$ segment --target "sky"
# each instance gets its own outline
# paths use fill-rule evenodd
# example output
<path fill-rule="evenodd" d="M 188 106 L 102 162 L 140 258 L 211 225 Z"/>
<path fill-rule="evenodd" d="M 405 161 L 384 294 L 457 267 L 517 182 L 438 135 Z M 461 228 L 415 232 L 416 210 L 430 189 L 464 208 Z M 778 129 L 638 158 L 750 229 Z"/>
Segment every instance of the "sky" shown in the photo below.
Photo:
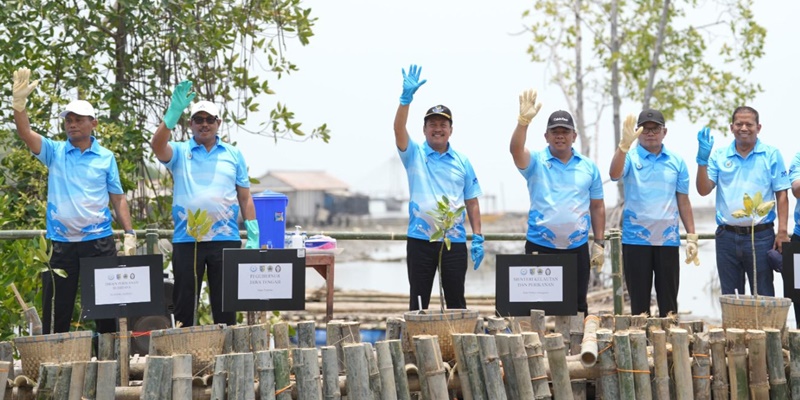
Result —
<path fill-rule="evenodd" d="M 407 181 L 396 151 L 392 125 L 402 87 L 401 69 L 413 64 L 422 65 L 422 78 L 429 80 L 414 95 L 407 127 L 413 140 L 423 141 L 422 122 L 425 110 L 434 105 L 443 103 L 453 111 L 452 147 L 470 158 L 482 187 L 481 207 L 483 212 L 527 211 L 530 203 L 525 182 L 515 167 L 508 149 L 519 108 L 518 95 L 527 88 L 537 88 L 543 107 L 529 128 L 527 148 L 538 151 L 546 146 L 543 136 L 547 117 L 552 111 L 568 108 L 560 89 L 550 81 L 546 65 L 531 62 L 526 50 L 532 36 L 524 31 L 522 13 L 533 5 L 533 1 L 509 0 L 488 3 L 470 0 L 379 2 L 363 0 L 311 0 L 302 2 L 318 19 L 309 46 L 301 46 L 290 39 L 286 54 L 301 70 L 270 84 L 277 94 L 264 100 L 264 106 L 278 102 L 288 106 L 307 130 L 327 122 L 332 137 L 329 144 L 317 139 L 300 143 L 257 136 L 241 131 L 229 131 L 245 155 L 253 178 L 277 170 L 324 170 L 351 185 L 353 190 L 369 194 L 406 192 Z M 753 11 L 760 24 L 768 29 L 765 54 L 750 77 L 765 89 L 750 105 L 760 111 L 762 141 L 779 147 L 788 166 L 800 146 L 800 141 L 781 132 L 792 128 L 797 113 L 795 100 L 800 84 L 796 72 L 800 49 L 796 44 L 800 29 L 794 18 L 800 11 L 800 2 L 756 1 Z M 667 123 L 668 131 L 664 144 L 684 158 L 690 171 L 690 198 L 694 206 L 714 206 L 714 195 L 700 197 L 694 189 L 698 127 L 681 114 Z M 597 163 L 604 180 L 608 180 L 608 169 L 615 147 L 609 111 L 600 138 L 601 151 Z M 604 185 L 607 206 L 616 203 L 616 187 L 611 182 Z M 728 144 L 733 139 L 715 131 L 715 149 Z M 639 104 L 623 104 L 622 114 L 638 114 Z"/>

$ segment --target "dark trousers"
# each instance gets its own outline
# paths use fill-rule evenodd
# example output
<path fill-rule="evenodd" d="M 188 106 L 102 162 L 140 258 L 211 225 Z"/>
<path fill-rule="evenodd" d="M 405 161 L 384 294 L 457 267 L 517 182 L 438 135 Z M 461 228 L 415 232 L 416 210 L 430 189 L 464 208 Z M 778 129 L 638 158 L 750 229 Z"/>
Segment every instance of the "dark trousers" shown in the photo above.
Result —
<path fill-rule="evenodd" d="M 661 246 L 631 245 L 623 244 L 623 254 L 624 276 L 630 298 L 631 315 L 638 315 L 643 313 L 650 314 L 651 293 L 654 279 L 659 313 L 659 317 L 665 317 L 671 312 L 677 313 L 678 309 L 677 301 L 680 273 L 679 246 Z"/>
<path fill-rule="evenodd" d="M 111 256 L 117 256 L 115 242 L 112 235 L 104 238 L 82 242 L 64 242 L 52 241 L 53 251 L 50 261 L 50 266 L 54 269 L 63 269 L 67 275 L 65 279 L 53 273 L 55 281 L 55 321 L 53 325 L 54 333 L 69 332 L 70 324 L 74 310 L 80 275 L 80 258 Z M 42 315 L 43 333 L 50 334 L 53 291 L 53 282 L 50 272 L 43 272 L 41 276 L 43 285 L 43 311 Z M 97 333 L 103 333 L 116 332 L 116 319 L 97 319 L 95 323 Z"/>
<path fill-rule="evenodd" d="M 794 282 L 788 282 L 784 278 L 784 297 L 790 297 L 786 295 L 793 292 L 794 286 Z M 795 302 L 794 310 L 795 314 L 796 328 L 800 330 L 800 304 Z M 793 233 L 789 241 L 794 242 L 800 242 L 800 236 Z M 788 265 L 784 265 L 784 268 L 788 268 Z"/>
<path fill-rule="evenodd" d="M 438 263 L 440 250 L 443 242 L 431 242 L 424 240 L 409 238 L 407 242 L 407 268 L 410 287 L 410 295 L 409 310 L 415 311 L 420 309 L 418 297 L 421 297 L 421 308 L 428 309 Z M 467 270 L 467 252 L 466 243 L 452 243 L 449 252 L 445 246 L 442 256 L 442 270 L 441 279 L 447 309 L 465 309 L 466 305 L 464 284 Z"/>
<path fill-rule="evenodd" d="M 196 269 L 197 277 L 197 293 L 195 293 L 195 283 L 193 275 L 195 243 L 173 243 L 173 253 L 174 289 L 173 293 L 174 313 L 176 322 L 181 322 L 183 327 L 188 327 L 193 325 L 195 299 L 198 299 L 204 275 L 208 274 L 209 295 L 214 323 L 223 323 L 231 326 L 236 324 L 236 312 L 222 312 L 223 249 L 230 248 L 241 248 L 241 241 L 212 241 L 197 243 L 197 265 Z"/>
<path fill-rule="evenodd" d="M 589 248 L 588 243 L 573 249 L 558 249 L 541 246 L 526 240 L 525 249 L 525 254 L 530 254 L 534 252 L 541 254 L 577 254 L 577 304 L 578 312 L 583 312 L 588 315 L 587 293 L 590 276 L 590 265 Z"/>

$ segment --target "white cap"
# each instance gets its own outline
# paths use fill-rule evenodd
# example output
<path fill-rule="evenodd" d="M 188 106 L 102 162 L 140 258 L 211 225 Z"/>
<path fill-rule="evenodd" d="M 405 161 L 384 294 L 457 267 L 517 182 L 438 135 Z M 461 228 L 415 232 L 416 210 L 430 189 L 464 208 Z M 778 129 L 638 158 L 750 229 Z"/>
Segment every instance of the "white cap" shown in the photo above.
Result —
<path fill-rule="evenodd" d="M 72 113 L 83 116 L 89 116 L 96 119 L 95 110 L 91 104 L 87 101 L 83 100 L 74 100 L 67 105 L 64 111 L 63 111 L 58 115 L 62 118 L 66 118 L 67 114 Z"/>
<path fill-rule="evenodd" d="M 192 104 L 190 118 L 199 112 L 207 112 L 210 116 L 219 117 L 219 110 L 217 106 L 213 103 L 208 101 L 199 101 L 199 102 Z"/>

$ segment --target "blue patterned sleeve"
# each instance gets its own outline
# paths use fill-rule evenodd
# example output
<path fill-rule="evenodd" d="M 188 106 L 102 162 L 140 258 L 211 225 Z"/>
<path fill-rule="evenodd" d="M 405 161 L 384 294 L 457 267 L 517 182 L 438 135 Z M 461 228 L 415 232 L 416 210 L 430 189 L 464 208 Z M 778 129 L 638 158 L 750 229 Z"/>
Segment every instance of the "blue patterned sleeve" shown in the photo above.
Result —
<path fill-rule="evenodd" d="M 602 180 L 599 170 L 596 165 L 592 163 L 593 168 L 592 177 L 592 182 L 590 188 L 590 199 L 595 200 L 604 199 L 604 194 Z"/>
<path fill-rule="evenodd" d="M 239 149 L 233 148 L 237 153 L 236 157 L 237 161 L 236 172 L 236 185 L 240 187 L 246 188 L 250 188 L 250 182 L 246 162 L 242 153 Z"/>
<path fill-rule="evenodd" d="M 690 180 L 687 166 L 683 159 L 678 158 L 678 175 L 676 191 L 682 194 L 689 194 L 689 180 Z"/>
<path fill-rule="evenodd" d="M 791 188 L 791 183 L 787 173 L 782 155 L 776 147 L 772 153 L 770 165 L 770 172 L 772 180 L 773 191 L 777 192 Z"/>
<path fill-rule="evenodd" d="M 112 153 L 110 160 L 106 177 L 106 182 L 109 193 L 114 194 L 125 194 L 121 185 L 121 181 L 118 167 L 116 159 Z"/>

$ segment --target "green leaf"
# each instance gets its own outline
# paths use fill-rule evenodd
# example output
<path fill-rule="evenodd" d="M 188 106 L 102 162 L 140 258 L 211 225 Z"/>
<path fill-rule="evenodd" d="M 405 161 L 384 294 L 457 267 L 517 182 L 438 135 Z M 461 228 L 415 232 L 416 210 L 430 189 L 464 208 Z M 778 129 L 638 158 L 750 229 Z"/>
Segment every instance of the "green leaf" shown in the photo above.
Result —
<path fill-rule="evenodd" d="M 63 278 L 67 278 L 68 275 L 66 271 L 63 269 L 54 268 L 53 270 L 52 268 L 53 273 Z"/>
<path fill-rule="evenodd" d="M 440 230 L 438 230 L 432 234 L 429 241 L 434 242 L 441 240 L 444 236 L 444 231 Z"/>
<path fill-rule="evenodd" d="M 451 247 L 451 241 L 449 237 L 445 237 L 444 240 L 444 244 L 445 244 L 448 251 L 450 251 Z"/>

